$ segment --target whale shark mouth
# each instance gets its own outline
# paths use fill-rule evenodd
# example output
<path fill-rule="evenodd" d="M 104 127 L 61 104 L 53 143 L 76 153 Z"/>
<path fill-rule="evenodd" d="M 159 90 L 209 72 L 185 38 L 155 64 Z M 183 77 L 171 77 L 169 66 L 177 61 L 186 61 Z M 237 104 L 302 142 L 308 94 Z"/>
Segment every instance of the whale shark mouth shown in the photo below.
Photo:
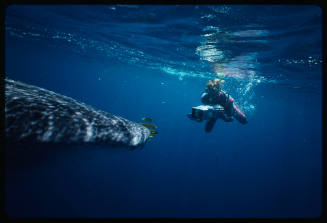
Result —
<path fill-rule="evenodd" d="M 149 130 L 143 126 L 139 124 L 118 116 L 113 115 L 67 97 L 48 90 L 6 78 L 5 81 L 5 132 L 6 142 L 11 143 L 54 143 L 77 144 L 82 143 L 101 144 L 117 146 L 127 146 L 134 147 L 145 144 L 150 134 Z"/>

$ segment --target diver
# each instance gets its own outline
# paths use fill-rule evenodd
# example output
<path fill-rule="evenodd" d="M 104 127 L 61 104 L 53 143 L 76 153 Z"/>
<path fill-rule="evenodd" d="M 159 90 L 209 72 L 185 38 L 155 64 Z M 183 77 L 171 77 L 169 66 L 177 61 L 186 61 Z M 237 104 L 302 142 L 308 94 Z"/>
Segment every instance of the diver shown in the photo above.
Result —
<path fill-rule="evenodd" d="M 232 116 L 240 122 L 240 123 L 245 124 L 247 123 L 247 119 L 245 115 L 237 105 L 234 101 L 234 99 L 227 93 L 221 90 L 222 83 L 223 85 L 225 81 L 220 79 L 216 78 L 215 79 L 209 80 L 207 84 L 206 85 L 205 93 L 202 94 L 201 99 L 202 103 L 206 105 L 210 105 L 212 106 L 219 105 L 223 107 L 227 116 L 231 117 Z M 207 133 L 211 131 L 216 121 L 215 117 L 207 122 L 206 129 Z"/>

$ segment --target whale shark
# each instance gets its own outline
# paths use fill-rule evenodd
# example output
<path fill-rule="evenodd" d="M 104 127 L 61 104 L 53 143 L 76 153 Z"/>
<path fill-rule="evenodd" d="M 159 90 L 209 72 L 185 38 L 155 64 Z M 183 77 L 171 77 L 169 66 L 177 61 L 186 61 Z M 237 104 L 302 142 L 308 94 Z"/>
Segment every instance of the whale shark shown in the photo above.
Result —
<path fill-rule="evenodd" d="M 137 123 L 101 110 L 96 109 L 89 105 L 77 101 L 72 98 L 35 86 L 27 84 L 7 78 L 5 78 L 5 141 L 12 144 L 19 143 L 53 143 L 76 144 L 90 144 L 114 146 L 125 146 L 134 148 L 145 144 L 150 135 L 150 131 L 145 127 Z"/>

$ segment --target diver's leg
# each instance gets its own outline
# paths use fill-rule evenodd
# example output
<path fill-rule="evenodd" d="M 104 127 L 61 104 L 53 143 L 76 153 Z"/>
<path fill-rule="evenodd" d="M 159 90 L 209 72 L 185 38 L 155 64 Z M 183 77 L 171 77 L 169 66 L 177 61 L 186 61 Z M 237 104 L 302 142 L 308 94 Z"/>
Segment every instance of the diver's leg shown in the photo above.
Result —
<path fill-rule="evenodd" d="M 213 128 L 217 119 L 213 118 L 211 119 L 206 122 L 205 129 L 206 132 L 211 132 L 211 131 Z"/>
<path fill-rule="evenodd" d="M 233 115 L 240 123 L 245 124 L 247 123 L 247 120 L 245 115 L 236 104 L 237 103 L 233 103 Z"/>

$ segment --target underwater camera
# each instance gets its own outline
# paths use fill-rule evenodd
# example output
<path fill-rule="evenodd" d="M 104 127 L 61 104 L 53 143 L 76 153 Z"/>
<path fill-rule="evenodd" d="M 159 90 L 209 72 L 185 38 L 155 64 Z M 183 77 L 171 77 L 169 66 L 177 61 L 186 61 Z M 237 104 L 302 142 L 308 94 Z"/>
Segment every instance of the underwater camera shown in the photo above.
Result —
<path fill-rule="evenodd" d="M 200 106 L 192 107 L 192 113 L 187 115 L 189 118 L 200 122 L 204 120 L 209 120 L 213 118 L 217 118 L 223 115 L 224 113 L 225 112 L 223 107 L 219 105 L 214 106 L 206 105 L 198 105 Z"/>

